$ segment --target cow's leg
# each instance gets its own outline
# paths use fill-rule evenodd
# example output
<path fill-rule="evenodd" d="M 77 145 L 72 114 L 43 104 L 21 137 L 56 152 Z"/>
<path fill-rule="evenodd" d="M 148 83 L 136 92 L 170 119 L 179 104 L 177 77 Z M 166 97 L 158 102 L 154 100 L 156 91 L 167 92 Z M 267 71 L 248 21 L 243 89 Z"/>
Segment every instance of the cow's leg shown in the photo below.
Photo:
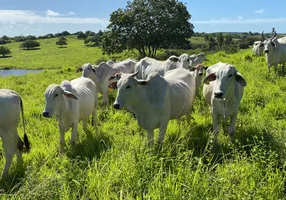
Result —
<path fill-rule="evenodd" d="M 235 115 L 231 115 L 230 118 L 230 123 L 228 128 L 228 132 L 231 142 L 234 142 L 233 133 L 234 135 L 235 127 L 235 123 L 237 118 L 237 114 L 233 114 Z"/>
<path fill-rule="evenodd" d="M 65 142 L 65 137 L 64 139 L 65 135 L 65 130 L 62 128 L 61 127 L 59 123 L 59 128 L 60 142 L 60 153 L 63 153 L 64 152 Z"/>
<path fill-rule="evenodd" d="M 102 95 L 103 100 L 103 104 L 104 106 L 108 106 L 109 101 L 108 96 L 108 90 L 104 91 L 103 92 L 103 97 Z"/>
<path fill-rule="evenodd" d="M 92 114 L 92 125 L 95 126 L 97 122 L 97 107 L 94 107 Z"/>
<path fill-rule="evenodd" d="M 71 140 L 70 141 L 73 146 L 75 145 L 76 141 L 77 134 L 78 128 L 78 123 L 79 122 L 75 121 L 72 126 Z"/>
<path fill-rule="evenodd" d="M 18 135 L 18 132 L 17 135 L 17 147 L 16 151 L 17 161 L 18 164 L 22 164 L 23 162 L 22 156 L 22 152 L 24 147 L 24 143 Z"/>
<path fill-rule="evenodd" d="M 2 145 L 4 150 L 5 158 L 6 161 L 5 164 L 2 174 L 2 178 L 6 178 L 8 175 L 9 169 L 11 165 L 13 158 L 15 152 L 17 147 L 17 131 L 15 130 L 13 131 L 6 131 L 4 135 L 3 133 L 2 140 Z"/>
<path fill-rule="evenodd" d="M 213 146 L 215 146 L 217 141 L 217 135 L 219 131 L 219 122 L 220 118 L 217 114 L 213 113 L 212 115 L 213 125 Z"/>
<path fill-rule="evenodd" d="M 162 123 L 159 128 L 160 132 L 159 133 L 157 142 L 159 145 L 160 146 L 161 146 L 164 140 L 164 139 L 166 132 L 168 124 L 168 120 L 166 123 Z"/>
<path fill-rule="evenodd" d="M 85 131 L 89 130 L 87 128 L 87 121 L 86 123 L 87 120 L 86 119 L 82 119 L 82 126 L 84 131 Z"/>
<path fill-rule="evenodd" d="M 270 67 L 271 66 L 267 65 L 268 69 L 268 73 L 270 73 Z"/>
<path fill-rule="evenodd" d="M 153 145 L 154 143 L 154 130 L 148 130 L 147 133 L 148 145 L 150 149 Z"/>

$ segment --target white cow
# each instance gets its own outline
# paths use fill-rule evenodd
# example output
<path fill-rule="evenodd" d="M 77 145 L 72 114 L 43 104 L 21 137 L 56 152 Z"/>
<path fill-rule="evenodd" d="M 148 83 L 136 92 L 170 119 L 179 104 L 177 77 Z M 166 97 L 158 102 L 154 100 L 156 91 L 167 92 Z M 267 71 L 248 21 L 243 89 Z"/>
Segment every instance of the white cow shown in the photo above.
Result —
<path fill-rule="evenodd" d="M 49 117 L 56 116 L 58 123 L 59 130 L 60 136 L 60 142 L 61 146 L 60 151 L 63 152 L 63 148 L 65 144 L 64 136 L 67 131 L 72 127 L 71 142 L 74 145 L 76 141 L 76 137 L 78 128 L 78 123 L 82 121 L 83 130 L 87 130 L 86 119 L 92 114 L 93 125 L 95 125 L 97 120 L 97 111 L 98 97 L 96 87 L 92 80 L 84 77 L 80 77 L 71 81 L 64 80 L 60 85 L 56 84 L 52 84 L 48 86 L 44 94 L 46 102 L 45 108 L 43 112 L 43 117 Z"/>
<path fill-rule="evenodd" d="M 107 64 L 114 68 L 117 72 L 128 73 L 134 73 L 136 63 L 138 63 L 134 60 L 129 58 L 128 59 L 118 62 L 116 62 L 116 63 L 111 60 L 107 61 L 106 64 Z"/>
<path fill-rule="evenodd" d="M 24 113 L 22 100 L 20 96 L 14 91 L 6 89 L 0 89 L 0 136 L 2 139 L 2 144 L 4 151 L 6 161 L 5 166 L 2 173 L 2 179 L 8 176 L 9 169 L 13 159 L 14 154 L 16 153 L 17 161 L 19 164 L 23 161 L 22 157 L 22 153 L 24 145 L 29 152 L 30 146 L 27 135 L 25 129 Z M 17 129 L 18 123 L 20 119 L 20 111 L 22 115 L 22 120 L 24 132 L 24 143 L 18 135 Z"/>
<path fill-rule="evenodd" d="M 283 72 L 284 70 L 284 64 L 286 61 L 286 43 L 280 43 L 279 40 L 279 39 L 276 38 L 276 32 L 269 38 L 266 39 L 263 34 L 263 31 L 262 33 L 262 38 L 265 39 L 264 42 L 264 49 L 266 60 L 266 61 L 268 68 L 268 74 L 270 71 L 270 67 L 273 66 L 274 66 L 275 70 L 277 70 L 278 64 L 282 64 L 283 66 Z M 283 41 L 285 40 L 282 38 L 280 38 L 280 41 L 284 42 Z"/>
<path fill-rule="evenodd" d="M 82 76 L 85 77 L 91 78 L 96 85 L 97 89 L 97 90 L 103 97 L 103 103 L 104 105 L 108 105 L 109 99 L 108 100 L 109 87 L 108 89 L 109 83 L 109 78 L 113 75 L 119 72 L 128 73 L 133 73 L 134 71 L 134 67 L 136 63 L 137 62 L 131 59 L 126 59 L 126 60 L 116 63 L 112 62 L 111 60 L 105 63 L 106 62 L 102 62 L 97 66 L 92 65 L 88 63 L 87 63 L 77 69 L 76 72 L 82 72 Z"/>
<path fill-rule="evenodd" d="M 242 75 L 237 71 L 235 67 L 229 64 L 220 62 L 216 64 L 208 67 L 206 76 L 204 80 L 203 95 L 206 101 L 211 107 L 212 118 L 213 122 L 214 140 L 214 145 L 216 144 L 216 140 L 217 134 L 219 130 L 219 122 L 221 117 L 225 120 L 230 119 L 230 123 L 228 129 L 228 133 L 230 137 L 231 141 L 233 141 L 233 134 L 235 130 L 235 124 L 237 117 L 239 109 L 240 102 L 242 98 L 244 89 L 246 82 Z"/>
<path fill-rule="evenodd" d="M 142 79 L 146 79 L 148 75 L 152 72 L 156 71 L 157 72 L 162 76 L 164 75 L 166 71 L 181 67 L 187 69 L 189 69 L 190 59 L 188 54 L 183 54 L 179 57 L 175 56 L 170 56 L 167 60 L 163 61 L 161 61 L 148 57 L 146 57 L 140 60 L 135 66 L 135 70 L 136 72 L 139 71 L 137 78 Z"/>
<path fill-rule="evenodd" d="M 202 53 L 197 54 L 199 55 L 194 54 L 190 56 L 190 68 L 192 68 L 203 62 L 207 60 L 204 54 L 205 53 L 200 52 Z"/>
<path fill-rule="evenodd" d="M 199 92 L 200 87 L 202 82 L 203 72 L 205 70 L 209 67 L 205 66 L 204 66 L 200 64 L 199 64 L 194 67 L 190 69 L 190 70 L 193 75 L 195 79 L 195 96 L 197 96 Z"/>
<path fill-rule="evenodd" d="M 261 56 L 263 53 L 264 49 L 264 45 L 263 41 L 255 41 L 253 45 L 252 52 L 254 55 Z"/>
<path fill-rule="evenodd" d="M 117 84 L 118 88 L 118 92 L 113 106 L 116 109 L 120 109 L 123 107 L 134 113 L 138 122 L 139 126 L 147 130 L 148 142 L 150 148 L 154 142 L 154 129 L 159 128 L 160 132 L 158 138 L 158 143 L 162 145 L 169 120 L 181 117 L 181 116 L 190 114 L 194 96 L 194 86 L 190 87 L 184 80 L 188 80 L 192 78 L 191 74 L 188 70 L 178 69 L 177 73 L 184 73 L 176 75 L 176 71 L 171 72 L 164 77 L 160 76 L 156 71 L 149 74 L 146 80 L 139 80 L 135 78 L 138 72 L 131 74 L 122 74 Z M 189 75 L 189 79 L 185 78 Z"/>

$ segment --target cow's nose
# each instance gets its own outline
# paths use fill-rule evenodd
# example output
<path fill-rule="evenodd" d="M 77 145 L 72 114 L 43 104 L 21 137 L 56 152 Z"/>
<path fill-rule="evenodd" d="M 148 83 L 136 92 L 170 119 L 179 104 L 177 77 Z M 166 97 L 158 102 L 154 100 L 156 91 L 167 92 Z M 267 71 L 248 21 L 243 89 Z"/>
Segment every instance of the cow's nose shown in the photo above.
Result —
<path fill-rule="evenodd" d="M 204 74 L 201 72 L 200 71 L 198 75 L 201 76 Z"/>
<path fill-rule="evenodd" d="M 113 105 L 114 109 L 119 109 L 120 107 L 120 105 L 119 104 L 115 104 Z"/>
<path fill-rule="evenodd" d="M 49 112 L 43 112 L 43 116 L 45 117 L 49 117 Z"/>
<path fill-rule="evenodd" d="M 270 51 L 268 50 L 263 51 L 266 53 L 267 53 Z"/>
<path fill-rule="evenodd" d="M 220 98 L 218 99 L 222 98 L 223 94 L 223 92 L 215 92 L 215 98 Z"/>

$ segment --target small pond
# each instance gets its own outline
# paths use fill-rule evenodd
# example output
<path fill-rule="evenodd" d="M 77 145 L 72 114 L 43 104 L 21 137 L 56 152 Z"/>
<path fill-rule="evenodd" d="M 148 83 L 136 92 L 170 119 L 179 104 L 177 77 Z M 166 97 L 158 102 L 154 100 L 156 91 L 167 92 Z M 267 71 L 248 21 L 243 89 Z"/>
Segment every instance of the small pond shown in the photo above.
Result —
<path fill-rule="evenodd" d="M 37 73 L 45 71 L 43 70 L 34 70 L 18 69 L 3 69 L 5 70 L 0 70 L 0 77 L 3 76 L 3 77 L 12 75 L 19 76 L 24 75 L 30 73 Z"/>

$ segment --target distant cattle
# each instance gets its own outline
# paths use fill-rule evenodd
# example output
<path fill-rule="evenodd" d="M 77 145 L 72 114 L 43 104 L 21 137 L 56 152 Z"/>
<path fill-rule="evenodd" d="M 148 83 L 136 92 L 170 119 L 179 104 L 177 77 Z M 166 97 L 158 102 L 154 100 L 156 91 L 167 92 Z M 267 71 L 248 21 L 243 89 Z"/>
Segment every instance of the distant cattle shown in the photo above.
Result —
<path fill-rule="evenodd" d="M 263 55 L 264 48 L 264 44 L 263 41 L 255 41 L 253 45 L 252 52 L 254 55 L 261 56 Z"/>
<path fill-rule="evenodd" d="M 176 56 L 170 56 L 167 60 L 163 61 L 160 61 L 153 58 L 147 57 L 144 58 L 139 61 L 135 66 L 135 71 L 139 71 L 136 77 L 140 79 L 146 79 L 148 75 L 152 72 L 156 72 L 160 74 L 162 76 L 164 76 L 165 72 L 174 69 L 181 67 L 187 69 L 189 69 L 190 61 L 189 55 L 187 54 L 183 54 L 178 57 Z"/>
<path fill-rule="evenodd" d="M 72 127 L 71 142 L 74 145 L 76 142 L 76 137 L 78 128 L 78 124 L 81 120 L 84 131 L 87 127 L 86 121 L 89 116 L 92 115 L 93 123 L 95 126 L 97 118 L 97 109 L 98 99 L 96 87 L 92 80 L 84 77 L 80 77 L 71 81 L 64 80 L 60 85 L 54 84 L 48 86 L 44 94 L 46 102 L 45 108 L 43 112 L 43 117 L 49 117 L 56 116 L 58 124 L 60 135 L 61 152 L 63 152 L 63 148 L 65 144 L 64 136 L 67 131 Z"/>
<path fill-rule="evenodd" d="M 190 59 L 190 68 L 192 68 L 198 65 L 198 64 L 202 64 L 203 62 L 207 60 L 204 54 L 205 53 L 198 53 L 200 54 L 195 55 L 197 54 L 194 54 L 189 57 Z"/>
<path fill-rule="evenodd" d="M 118 62 L 114 62 L 110 60 L 105 63 L 109 65 L 118 72 L 127 73 L 134 73 L 135 71 L 135 66 L 137 62 L 138 61 L 136 61 L 132 59 L 128 58 L 128 59 Z"/>
<path fill-rule="evenodd" d="M 113 106 L 116 109 L 120 109 L 124 107 L 135 114 L 138 124 L 147 131 L 148 141 L 149 146 L 152 146 L 154 141 L 154 129 L 159 128 L 160 132 L 158 138 L 158 143 L 162 145 L 169 120 L 178 118 L 184 115 L 189 115 L 191 111 L 193 101 L 195 92 L 194 79 L 190 72 L 182 68 L 170 71 L 163 77 L 156 72 L 151 72 L 148 76 L 146 80 L 139 80 L 135 78 L 138 72 L 131 74 L 122 74 L 117 84 L 118 88 L 118 92 Z M 192 83 L 192 85 L 188 84 Z"/>
<path fill-rule="evenodd" d="M 205 66 L 204 66 L 200 64 L 199 64 L 194 67 L 190 69 L 190 70 L 193 75 L 195 79 L 195 96 L 197 96 L 199 92 L 200 87 L 202 82 L 203 72 L 205 70 L 209 67 Z"/>
<path fill-rule="evenodd" d="M 208 67 L 206 76 L 204 80 L 203 95 L 206 101 L 211 107 L 212 118 L 213 122 L 214 140 L 214 145 L 216 142 L 216 136 L 219 131 L 219 125 L 220 119 L 226 120 L 230 117 L 230 121 L 228 129 L 228 133 L 230 137 L 231 141 L 233 141 L 233 136 L 235 129 L 235 124 L 239 110 L 240 102 L 242 98 L 246 82 L 243 76 L 239 73 L 235 67 L 229 64 L 220 62 L 216 64 Z"/>
<path fill-rule="evenodd" d="M 283 72 L 284 70 L 284 64 L 286 61 L 286 39 L 282 38 L 278 39 L 276 37 L 276 32 L 269 38 L 265 38 L 262 31 L 262 37 L 264 41 L 264 49 L 266 60 L 266 61 L 268 68 L 268 72 L 270 72 L 270 67 L 273 65 L 276 71 L 279 63 L 283 65 Z"/>
<path fill-rule="evenodd" d="M 2 178 L 7 177 L 9 170 L 11 164 L 13 159 L 14 154 L 16 153 L 18 163 L 22 163 L 22 152 L 25 144 L 27 152 L 30 148 L 30 144 L 25 129 L 24 111 L 21 97 L 14 91 L 6 89 L 0 89 L 0 136 L 2 140 L 2 145 L 3 145 L 6 162 L 2 174 Z M 21 112 L 24 134 L 24 143 L 18 135 L 17 129 L 20 118 L 20 114 Z"/>
<path fill-rule="evenodd" d="M 97 90 L 103 97 L 103 104 L 107 106 L 109 101 L 108 97 L 109 89 L 108 90 L 109 83 L 109 79 L 110 77 L 118 72 L 129 73 L 133 73 L 134 71 L 134 67 L 136 63 L 137 62 L 131 59 L 126 59 L 126 60 L 116 63 L 110 60 L 111 61 L 106 62 L 102 62 L 97 66 L 86 63 L 82 66 L 77 69 L 76 72 L 82 72 L 82 76 L 85 77 L 91 78 L 96 85 L 97 89 Z"/>

